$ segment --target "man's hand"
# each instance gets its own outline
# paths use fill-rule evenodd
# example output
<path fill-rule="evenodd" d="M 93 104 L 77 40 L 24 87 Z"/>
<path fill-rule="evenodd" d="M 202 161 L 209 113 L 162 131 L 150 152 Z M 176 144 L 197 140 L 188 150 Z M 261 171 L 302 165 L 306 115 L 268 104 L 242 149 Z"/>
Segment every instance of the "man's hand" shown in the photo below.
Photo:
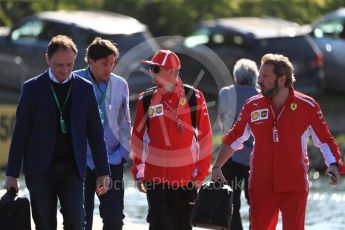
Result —
<path fill-rule="evenodd" d="M 100 196 L 106 193 L 110 188 L 111 178 L 107 175 L 103 175 L 105 176 L 101 176 L 97 177 L 96 186 L 96 192 L 98 196 Z"/>
<path fill-rule="evenodd" d="M 220 167 L 216 167 L 212 168 L 212 173 L 211 180 L 215 182 L 219 181 L 222 182 L 226 182 L 226 180 L 222 173 L 222 171 Z"/>
<path fill-rule="evenodd" d="M 338 167 L 335 165 L 330 165 L 326 171 L 326 176 L 327 174 L 330 178 L 330 179 L 329 183 L 332 185 L 336 185 L 339 184 L 340 180 L 340 176 Z"/>
<path fill-rule="evenodd" d="M 10 188 L 14 188 L 18 194 L 19 188 L 17 178 L 11 176 L 7 176 L 6 179 L 4 186 L 5 189 L 9 190 Z"/>
<path fill-rule="evenodd" d="M 143 181 L 139 180 L 135 181 L 137 189 L 141 192 L 146 193 L 147 191 L 146 187 L 145 186 Z"/>

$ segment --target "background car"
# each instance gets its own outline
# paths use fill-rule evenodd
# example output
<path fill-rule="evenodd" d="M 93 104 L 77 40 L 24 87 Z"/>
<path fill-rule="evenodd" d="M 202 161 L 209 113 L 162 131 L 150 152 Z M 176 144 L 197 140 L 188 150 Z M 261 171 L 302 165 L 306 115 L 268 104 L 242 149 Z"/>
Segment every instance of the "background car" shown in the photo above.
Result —
<path fill-rule="evenodd" d="M 334 11 L 327 14 L 316 22 L 311 25 L 311 36 L 318 46 L 323 53 L 324 57 L 324 69 L 326 77 L 326 89 L 330 91 L 338 91 L 345 92 L 345 26 L 345 7 Z"/>
<path fill-rule="evenodd" d="M 205 49 L 205 46 L 215 53 L 225 64 L 228 68 L 231 74 L 236 61 L 241 58 L 247 58 L 255 60 L 259 67 L 261 57 L 267 53 L 279 53 L 287 56 L 294 65 L 296 81 L 295 88 L 303 92 L 311 94 L 321 93 L 324 85 L 323 60 L 323 55 L 319 49 L 308 34 L 300 32 L 300 26 L 295 23 L 274 18 L 242 17 L 236 18 L 227 18 L 208 21 L 200 24 L 194 32 L 180 43 L 175 46 L 174 50 L 183 54 L 181 74 L 185 81 L 192 84 L 199 74 L 202 69 L 205 73 L 198 87 L 205 92 L 216 95 L 224 82 L 221 78 L 219 69 L 213 63 L 209 68 L 191 56 L 204 55 L 205 58 L 209 57 L 210 50 Z M 218 84 L 220 80 L 222 83 Z"/>
<path fill-rule="evenodd" d="M 63 34 L 71 37 L 77 45 L 79 51 L 74 68 L 76 69 L 85 67 L 86 63 L 84 59 L 86 48 L 93 40 L 96 36 L 111 40 L 118 45 L 120 52 L 120 59 L 125 56 L 128 51 L 141 43 L 145 43 L 144 48 L 140 50 L 144 57 L 152 56 L 158 47 L 145 25 L 139 22 L 134 18 L 114 13 L 93 11 L 57 11 L 55 12 L 44 12 L 25 18 L 15 25 L 7 35 L 0 37 L 0 88 L 11 92 L 15 91 L 19 92 L 23 81 L 44 71 L 47 67 L 44 56 L 48 43 L 52 37 L 58 34 Z M 135 94 L 143 90 L 151 85 L 151 78 L 139 70 L 141 57 L 133 55 L 126 58 L 125 68 L 122 65 L 120 75 L 125 75 L 129 84 L 130 94 Z"/>

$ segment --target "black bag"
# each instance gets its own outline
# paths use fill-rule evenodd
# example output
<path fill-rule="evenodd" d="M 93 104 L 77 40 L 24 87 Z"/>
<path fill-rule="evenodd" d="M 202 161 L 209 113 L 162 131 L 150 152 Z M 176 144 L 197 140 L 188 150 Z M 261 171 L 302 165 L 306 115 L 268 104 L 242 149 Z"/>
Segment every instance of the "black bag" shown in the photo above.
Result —
<path fill-rule="evenodd" d="M 232 200 L 233 192 L 230 186 L 217 182 L 207 182 L 202 185 L 198 192 L 197 199 L 191 215 L 191 224 L 196 227 L 206 228 L 213 229 L 230 229 L 231 220 L 232 212 Z"/>
<path fill-rule="evenodd" d="M 30 205 L 29 201 L 25 196 L 17 195 L 15 189 L 11 188 L 1 197 L 0 202 L 0 222 L 1 230 L 31 230 L 31 224 Z"/>

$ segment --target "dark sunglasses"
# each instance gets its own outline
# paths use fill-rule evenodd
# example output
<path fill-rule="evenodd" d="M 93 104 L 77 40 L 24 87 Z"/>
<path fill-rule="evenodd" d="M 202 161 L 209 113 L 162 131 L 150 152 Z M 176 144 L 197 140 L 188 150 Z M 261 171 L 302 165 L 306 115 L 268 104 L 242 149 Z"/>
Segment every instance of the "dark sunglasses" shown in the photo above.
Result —
<path fill-rule="evenodd" d="M 149 71 L 150 71 L 157 74 L 160 73 L 161 68 L 159 66 L 151 65 L 149 67 Z"/>

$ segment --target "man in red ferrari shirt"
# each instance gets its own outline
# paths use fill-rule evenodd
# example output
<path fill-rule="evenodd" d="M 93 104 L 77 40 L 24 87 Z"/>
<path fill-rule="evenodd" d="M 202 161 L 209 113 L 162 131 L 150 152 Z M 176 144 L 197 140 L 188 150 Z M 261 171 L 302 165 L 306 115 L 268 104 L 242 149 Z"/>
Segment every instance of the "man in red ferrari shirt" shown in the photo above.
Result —
<path fill-rule="evenodd" d="M 275 229 L 278 221 L 278 214 L 281 210 L 283 222 L 283 228 L 289 230 L 304 230 L 304 224 L 307 198 L 309 189 L 308 184 L 308 169 L 309 163 L 307 151 L 307 144 L 310 136 L 315 146 L 320 148 L 328 168 L 327 172 L 335 177 L 329 183 L 335 185 L 339 183 L 340 176 L 339 172 L 344 173 L 345 169 L 338 147 L 328 128 L 318 104 L 314 99 L 294 90 L 292 86 L 294 81 L 293 66 L 286 56 L 275 54 L 267 54 L 262 57 L 258 82 L 261 89 L 261 94 L 252 97 L 245 102 L 238 120 L 229 132 L 222 138 L 222 144 L 212 170 L 212 180 L 225 180 L 220 168 L 235 151 L 242 148 L 242 144 L 251 134 L 255 140 L 250 159 L 249 196 L 251 206 L 250 211 L 251 230 L 266 230 Z"/>
<path fill-rule="evenodd" d="M 132 174 L 140 192 L 146 192 L 149 208 L 147 220 L 150 224 L 150 230 L 187 230 L 191 229 L 190 220 L 191 209 L 196 195 L 196 191 L 208 174 L 212 152 L 212 136 L 207 108 L 203 94 L 198 90 L 182 84 L 179 77 L 180 61 L 177 55 L 169 50 L 158 50 L 151 60 L 142 62 L 149 65 L 149 70 L 156 87 L 147 90 L 139 96 L 131 141 L 133 153 L 133 161 Z"/>

